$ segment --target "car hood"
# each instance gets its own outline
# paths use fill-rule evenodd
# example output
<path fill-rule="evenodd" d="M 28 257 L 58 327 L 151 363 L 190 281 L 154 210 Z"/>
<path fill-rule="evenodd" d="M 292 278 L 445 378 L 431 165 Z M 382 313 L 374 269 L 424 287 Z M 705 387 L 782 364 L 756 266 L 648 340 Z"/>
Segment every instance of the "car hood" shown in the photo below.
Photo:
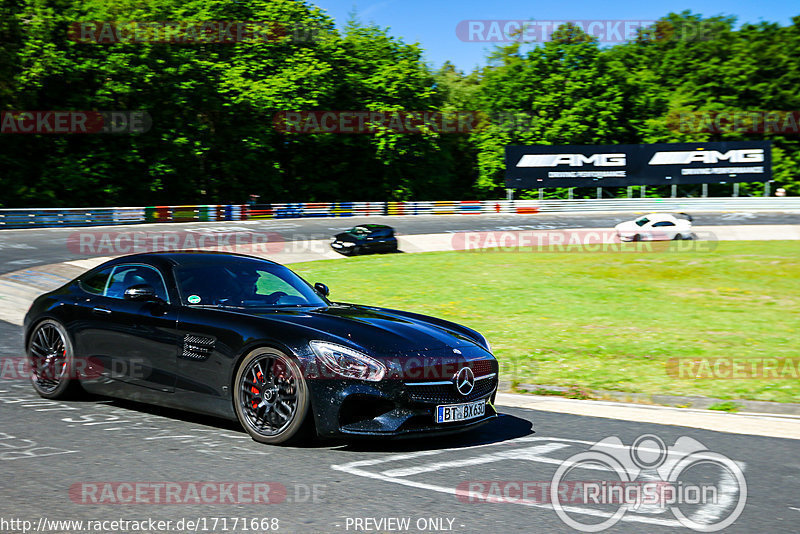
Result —
<path fill-rule="evenodd" d="M 625 221 L 615 225 L 615 229 L 619 231 L 630 231 L 635 230 L 639 228 L 634 221 Z"/>
<path fill-rule="evenodd" d="M 474 346 L 479 343 L 465 333 L 444 325 L 435 323 L 436 319 L 427 320 L 422 316 L 411 317 L 393 310 L 347 304 L 333 304 L 327 307 L 295 309 L 249 310 L 243 313 L 285 322 L 319 332 L 318 339 L 344 342 L 357 345 L 376 355 L 404 354 L 458 347 Z"/>
<path fill-rule="evenodd" d="M 345 232 L 343 233 L 339 233 L 334 236 L 337 241 L 352 242 L 356 242 L 362 239 L 352 234 Z"/>

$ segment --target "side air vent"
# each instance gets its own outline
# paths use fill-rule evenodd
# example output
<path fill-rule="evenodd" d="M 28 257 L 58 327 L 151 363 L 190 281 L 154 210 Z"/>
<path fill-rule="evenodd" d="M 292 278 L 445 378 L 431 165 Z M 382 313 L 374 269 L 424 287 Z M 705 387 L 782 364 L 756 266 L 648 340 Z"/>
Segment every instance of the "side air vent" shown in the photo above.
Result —
<path fill-rule="evenodd" d="M 203 361 L 209 358 L 214 347 L 215 342 L 215 338 L 206 337 L 193 334 L 186 334 L 183 345 L 183 349 L 181 357 L 185 359 L 197 361 Z"/>

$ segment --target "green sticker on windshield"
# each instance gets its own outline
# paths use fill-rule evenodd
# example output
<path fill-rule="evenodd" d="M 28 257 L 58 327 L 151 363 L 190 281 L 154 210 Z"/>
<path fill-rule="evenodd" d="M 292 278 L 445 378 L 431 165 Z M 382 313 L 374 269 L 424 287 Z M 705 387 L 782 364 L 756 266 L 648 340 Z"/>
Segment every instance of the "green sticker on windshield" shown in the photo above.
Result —
<path fill-rule="evenodd" d="M 187 300 L 189 304 L 197 304 L 201 302 L 201 297 L 197 295 L 190 295 Z"/>

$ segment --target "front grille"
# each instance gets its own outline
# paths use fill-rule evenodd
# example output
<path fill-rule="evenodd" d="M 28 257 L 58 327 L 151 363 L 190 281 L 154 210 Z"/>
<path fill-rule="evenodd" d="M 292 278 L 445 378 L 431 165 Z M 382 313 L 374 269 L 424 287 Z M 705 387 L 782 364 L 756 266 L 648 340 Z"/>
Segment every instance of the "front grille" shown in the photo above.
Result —
<path fill-rule="evenodd" d="M 215 342 L 214 338 L 205 337 L 191 334 L 185 334 L 183 349 L 181 356 L 182 358 L 191 360 L 200 361 L 205 360 L 209 358 L 213 350 Z"/>
<path fill-rule="evenodd" d="M 407 385 L 408 394 L 411 400 L 415 402 L 419 402 L 441 404 L 454 404 L 474 401 L 490 395 L 497 387 L 498 379 L 496 375 L 492 377 L 482 380 L 476 380 L 473 391 L 469 395 L 465 396 L 460 394 L 453 383 L 432 385 Z"/>
<path fill-rule="evenodd" d="M 489 374 L 493 373 L 493 360 L 483 359 L 485 360 L 477 360 L 469 362 L 468 365 L 472 368 L 473 372 L 476 377 L 480 377 Z"/>

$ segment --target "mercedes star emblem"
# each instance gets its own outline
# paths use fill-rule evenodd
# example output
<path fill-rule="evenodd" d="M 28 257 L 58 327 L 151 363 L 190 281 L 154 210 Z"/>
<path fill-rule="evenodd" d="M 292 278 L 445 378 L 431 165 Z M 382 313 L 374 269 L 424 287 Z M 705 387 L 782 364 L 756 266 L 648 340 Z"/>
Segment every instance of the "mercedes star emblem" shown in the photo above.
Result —
<path fill-rule="evenodd" d="M 463 396 L 469 395 L 473 390 L 475 383 L 475 379 L 473 371 L 468 367 L 463 367 L 454 378 L 454 383 L 458 392 Z"/>

